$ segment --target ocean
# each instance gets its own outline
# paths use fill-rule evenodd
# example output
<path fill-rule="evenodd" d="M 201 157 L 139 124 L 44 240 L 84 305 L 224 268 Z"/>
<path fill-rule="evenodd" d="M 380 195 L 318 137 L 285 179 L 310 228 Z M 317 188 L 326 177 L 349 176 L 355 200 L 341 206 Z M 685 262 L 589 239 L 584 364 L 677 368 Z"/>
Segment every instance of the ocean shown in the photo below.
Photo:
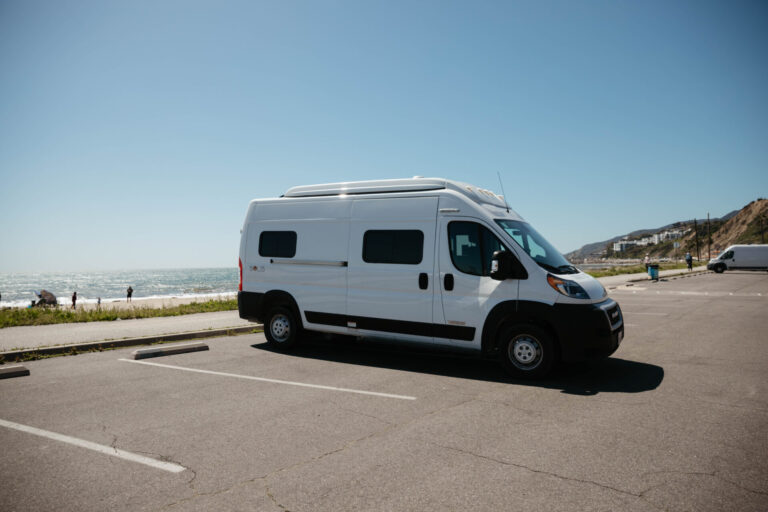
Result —
<path fill-rule="evenodd" d="M 199 268 L 192 269 L 134 270 L 90 272 L 26 273 L 0 273 L 0 307 L 27 307 L 36 297 L 34 292 L 44 289 L 54 294 L 61 305 L 70 305 L 72 293 L 77 290 L 78 303 L 95 303 L 100 296 L 103 303 L 126 299 L 126 292 L 129 285 L 134 289 L 133 298 L 199 297 L 203 299 L 228 295 L 235 296 L 238 284 L 238 268 Z"/>

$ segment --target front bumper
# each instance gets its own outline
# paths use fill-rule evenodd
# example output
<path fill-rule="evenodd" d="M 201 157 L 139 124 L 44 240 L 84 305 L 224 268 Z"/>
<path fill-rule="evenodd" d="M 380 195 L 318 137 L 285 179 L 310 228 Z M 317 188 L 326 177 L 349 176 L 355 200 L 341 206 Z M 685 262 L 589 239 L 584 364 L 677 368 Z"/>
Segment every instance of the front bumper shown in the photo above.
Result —
<path fill-rule="evenodd" d="M 567 362 L 604 358 L 613 354 L 619 348 L 624 336 L 624 326 L 623 315 L 619 305 L 613 299 L 608 299 L 600 303 L 587 305 L 565 304 L 554 304 L 556 321 L 552 323 L 556 326 L 557 334 L 562 352 L 562 359 Z"/>

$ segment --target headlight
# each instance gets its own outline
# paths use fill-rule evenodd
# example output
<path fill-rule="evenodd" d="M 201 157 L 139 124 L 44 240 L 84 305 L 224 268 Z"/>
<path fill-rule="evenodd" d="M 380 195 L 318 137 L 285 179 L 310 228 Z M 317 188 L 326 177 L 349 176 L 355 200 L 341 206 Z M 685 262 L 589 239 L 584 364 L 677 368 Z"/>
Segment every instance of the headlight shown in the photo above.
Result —
<path fill-rule="evenodd" d="M 551 287 L 560 293 L 571 298 L 582 299 L 589 299 L 589 297 L 585 290 L 577 283 L 573 281 L 561 279 L 549 274 L 547 276 L 547 281 Z"/>

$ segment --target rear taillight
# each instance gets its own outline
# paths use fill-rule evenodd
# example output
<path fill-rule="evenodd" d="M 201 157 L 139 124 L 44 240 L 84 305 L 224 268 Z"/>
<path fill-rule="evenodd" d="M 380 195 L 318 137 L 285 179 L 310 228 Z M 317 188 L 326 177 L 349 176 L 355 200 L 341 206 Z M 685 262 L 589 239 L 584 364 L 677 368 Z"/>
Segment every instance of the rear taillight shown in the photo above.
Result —
<path fill-rule="evenodd" d="M 243 268 L 241 259 L 238 260 L 239 266 L 239 280 L 238 291 L 242 291 L 243 287 Z"/>

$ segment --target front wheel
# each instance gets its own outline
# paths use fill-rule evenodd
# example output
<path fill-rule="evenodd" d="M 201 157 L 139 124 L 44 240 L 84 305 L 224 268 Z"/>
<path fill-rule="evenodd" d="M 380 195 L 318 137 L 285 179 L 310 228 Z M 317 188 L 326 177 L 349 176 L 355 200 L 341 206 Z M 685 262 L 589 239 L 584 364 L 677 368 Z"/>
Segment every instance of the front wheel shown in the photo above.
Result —
<path fill-rule="evenodd" d="M 510 374 L 517 377 L 536 379 L 542 378 L 550 372 L 555 362 L 555 347 L 551 336 L 544 330 L 534 325 L 522 324 L 508 327 L 502 331 L 499 347 L 499 354 L 501 363 Z"/>
<path fill-rule="evenodd" d="M 717 273 L 723 273 L 725 269 L 725 266 L 721 264 L 719 264 L 715 266 L 713 270 Z"/>
<path fill-rule="evenodd" d="M 270 345 L 281 350 L 286 350 L 296 345 L 301 329 L 295 314 L 290 309 L 283 307 L 277 307 L 270 310 L 267 316 L 267 320 L 264 331 L 266 339 Z"/>

